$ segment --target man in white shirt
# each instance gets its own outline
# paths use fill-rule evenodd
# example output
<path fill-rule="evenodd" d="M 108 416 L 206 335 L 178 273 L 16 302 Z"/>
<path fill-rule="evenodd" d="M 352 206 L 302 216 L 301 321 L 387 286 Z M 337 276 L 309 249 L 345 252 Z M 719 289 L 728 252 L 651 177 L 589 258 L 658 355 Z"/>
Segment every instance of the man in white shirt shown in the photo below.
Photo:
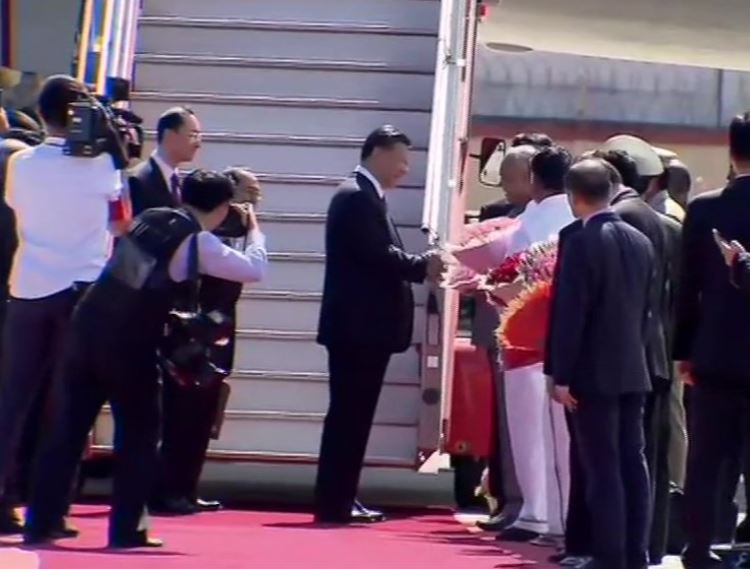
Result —
<path fill-rule="evenodd" d="M 523 498 L 523 506 L 516 523 L 498 536 L 500 540 L 529 540 L 541 534 L 562 538 L 566 513 L 569 481 L 568 458 L 569 440 L 563 409 L 552 402 L 548 393 L 542 362 L 505 371 L 505 392 L 511 444 L 517 478 Z M 521 225 L 515 237 L 510 253 L 523 251 L 535 244 L 556 238 L 559 231 L 574 220 L 564 189 L 564 177 L 571 163 L 571 157 L 567 151 L 559 147 L 541 149 L 531 160 L 533 201 L 519 217 Z"/>
<path fill-rule="evenodd" d="M 109 223 L 126 224 L 121 195 L 121 179 L 108 153 L 93 158 L 68 156 L 64 153 L 69 104 L 90 98 L 86 87 L 70 76 L 52 76 L 44 83 L 39 99 L 39 110 L 46 127 L 47 136 L 42 145 L 15 153 L 7 166 L 6 185 L 6 200 L 16 216 L 18 243 L 9 280 L 9 299 L 3 337 L 2 383 L 0 389 L 0 480 L 1 490 L 15 457 L 23 427 L 33 401 L 46 389 L 51 369 L 59 363 L 69 319 L 76 302 L 85 286 L 97 279 L 109 256 L 112 244 Z"/>

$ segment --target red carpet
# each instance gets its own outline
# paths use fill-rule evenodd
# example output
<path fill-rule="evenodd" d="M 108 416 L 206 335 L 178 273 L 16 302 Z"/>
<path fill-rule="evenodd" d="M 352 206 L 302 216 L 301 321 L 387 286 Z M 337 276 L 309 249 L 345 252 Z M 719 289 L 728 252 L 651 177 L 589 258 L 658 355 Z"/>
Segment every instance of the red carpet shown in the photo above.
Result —
<path fill-rule="evenodd" d="M 311 525 L 309 514 L 254 511 L 227 511 L 184 518 L 159 518 L 153 520 L 154 533 L 165 540 L 166 546 L 161 550 L 141 550 L 116 554 L 105 549 L 106 506 L 80 506 L 75 509 L 73 521 L 82 531 L 81 537 L 36 551 L 41 559 L 41 569 L 389 569 L 488 569 L 533 566 L 544 569 L 550 566 L 532 561 L 532 555 L 539 559 L 549 551 L 529 548 L 525 557 L 502 550 L 491 540 L 469 532 L 446 510 L 430 510 L 395 516 L 387 522 L 370 526 L 324 529 Z M 2 557 L 4 548 L 0 548 L 0 568 L 13 569 Z"/>

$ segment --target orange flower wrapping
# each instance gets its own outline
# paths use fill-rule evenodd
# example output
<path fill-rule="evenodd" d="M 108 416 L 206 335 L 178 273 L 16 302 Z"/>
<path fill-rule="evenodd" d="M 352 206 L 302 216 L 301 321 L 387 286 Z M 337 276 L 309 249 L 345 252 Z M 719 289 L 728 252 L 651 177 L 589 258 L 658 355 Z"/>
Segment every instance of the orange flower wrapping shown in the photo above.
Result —
<path fill-rule="evenodd" d="M 543 361 L 545 344 L 548 328 L 549 313 L 551 298 L 551 281 L 540 281 L 531 285 L 525 290 L 512 302 L 508 306 L 502 315 L 501 322 L 498 332 L 500 343 L 503 349 L 503 357 L 506 369 L 512 369 L 532 365 Z"/>

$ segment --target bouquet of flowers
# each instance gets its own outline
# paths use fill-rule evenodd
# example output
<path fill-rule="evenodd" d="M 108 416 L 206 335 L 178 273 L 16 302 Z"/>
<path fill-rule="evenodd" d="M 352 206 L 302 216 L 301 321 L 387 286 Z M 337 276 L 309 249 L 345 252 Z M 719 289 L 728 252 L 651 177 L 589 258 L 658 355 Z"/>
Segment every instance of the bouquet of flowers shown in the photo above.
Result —
<path fill-rule="evenodd" d="M 500 344 L 503 349 L 505 365 L 509 369 L 523 367 L 541 362 L 544 358 L 552 289 L 552 281 L 557 255 L 557 241 L 550 241 L 533 246 L 521 255 L 518 268 L 519 278 L 525 285 L 519 296 L 509 303 L 503 312 L 498 334 Z"/>
<path fill-rule="evenodd" d="M 497 218 L 465 225 L 460 239 L 447 247 L 447 251 L 451 256 L 453 261 L 449 266 L 443 286 L 463 292 L 474 292 L 482 287 L 488 273 L 505 259 L 512 237 L 519 226 L 519 221 L 509 218 Z"/>
<path fill-rule="evenodd" d="M 460 265 L 479 274 L 484 274 L 504 260 L 507 254 L 512 237 L 520 225 L 519 220 L 508 218 L 497 218 L 478 223 L 466 225 L 460 240 L 448 247 L 448 251 Z"/>

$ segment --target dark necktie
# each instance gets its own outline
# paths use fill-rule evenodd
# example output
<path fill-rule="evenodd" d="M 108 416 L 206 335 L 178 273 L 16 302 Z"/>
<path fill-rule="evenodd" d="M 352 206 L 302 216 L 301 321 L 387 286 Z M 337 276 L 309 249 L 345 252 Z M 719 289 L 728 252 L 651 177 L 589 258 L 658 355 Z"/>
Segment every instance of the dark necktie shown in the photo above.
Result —
<path fill-rule="evenodd" d="M 177 203 L 181 203 L 180 186 L 180 180 L 176 171 L 170 176 L 170 191 Z"/>

